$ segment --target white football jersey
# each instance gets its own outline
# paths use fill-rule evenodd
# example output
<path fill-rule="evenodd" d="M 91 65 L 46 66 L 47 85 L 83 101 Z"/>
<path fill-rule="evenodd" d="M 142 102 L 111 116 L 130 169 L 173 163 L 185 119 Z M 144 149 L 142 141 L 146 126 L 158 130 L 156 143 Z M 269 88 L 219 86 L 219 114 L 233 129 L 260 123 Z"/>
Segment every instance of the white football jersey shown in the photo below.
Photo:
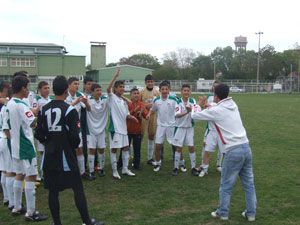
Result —
<path fill-rule="evenodd" d="M 175 112 L 176 111 L 175 115 L 182 113 L 183 113 L 187 112 L 186 107 L 186 106 L 193 107 L 196 103 L 195 99 L 193 98 L 189 98 L 187 102 L 183 102 L 185 101 L 181 98 L 177 101 Z M 176 127 L 181 127 L 186 128 L 193 127 L 194 123 L 193 119 L 191 117 L 191 112 L 186 115 L 180 118 L 176 118 Z"/>
<path fill-rule="evenodd" d="M 73 97 L 68 91 L 68 95 L 65 101 L 67 103 L 71 105 L 76 99 L 82 96 L 86 96 L 84 94 L 78 91 L 77 91 Z M 74 106 L 78 113 L 79 115 L 79 119 L 80 117 L 81 111 L 81 107 L 85 108 L 85 104 L 81 102 L 80 102 L 75 105 Z"/>
<path fill-rule="evenodd" d="M 49 96 L 46 98 L 43 97 L 39 95 L 36 95 L 36 96 L 33 102 L 33 108 L 39 107 L 38 108 L 41 110 L 43 106 L 50 102 L 53 99 Z"/>
<path fill-rule="evenodd" d="M 21 99 L 31 108 L 33 108 L 34 98 L 35 100 L 36 94 L 32 91 L 30 91 L 27 98 Z"/>

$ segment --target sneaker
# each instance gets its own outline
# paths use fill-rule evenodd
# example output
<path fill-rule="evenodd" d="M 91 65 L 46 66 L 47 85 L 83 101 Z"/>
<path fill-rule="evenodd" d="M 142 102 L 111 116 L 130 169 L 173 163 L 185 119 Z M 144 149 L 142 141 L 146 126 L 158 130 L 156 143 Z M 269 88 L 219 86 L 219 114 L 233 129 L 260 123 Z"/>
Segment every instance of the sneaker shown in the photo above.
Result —
<path fill-rule="evenodd" d="M 124 169 L 124 167 L 122 170 L 122 174 L 125 175 L 131 176 L 135 176 L 135 174 L 128 169 Z"/>
<path fill-rule="evenodd" d="M 179 170 L 178 168 L 174 168 L 172 171 L 172 175 L 174 176 L 178 176 Z"/>
<path fill-rule="evenodd" d="M 119 171 L 115 171 L 114 173 L 113 171 L 113 178 L 120 180 L 121 178 L 118 172 Z"/>
<path fill-rule="evenodd" d="M 162 166 L 159 165 L 155 165 L 153 171 L 156 172 L 160 171 L 160 167 Z"/>
<path fill-rule="evenodd" d="M 27 210 L 25 206 L 24 208 L 22 205 L 22 208 L 18 210 L 17 211 L 14 207 L 12 210 L 12 214 L 13 216 L 17 216 L 23 214 L 25 214 Z"/>
<path fill-rule="evenodd" d="M 241 213 L 242 217 L 243 217 L 249 221 L 250 222 L 254 222 L 255 220 L 255 216 L 247 216 L 246 212 L 247 213 L 246 209 L 245 211 L 244 211 Z"/>
<path fill-rule="evenodd" d="M 216 212 L 218 211 L 213 211 L 215 212 L 211 212 L 211 216 L 214 218 L 222 220 L 228 220 L 228 215 L 227 217 L 225 216 L 221 216 Z"/>
<path fill-rule="evenodd" d="M 147 161 L 148 166 L 149 165 L 153 165 L 154 160 L 152 159 L 151 159 Z"/>
<path fill-rule="evenodd" d="M 192 168 L 191 170 L 191 174 L 194 176 L 199 176 L 199 172 L 196 168 Z"/>
<path fill-rule="evenodd" d="M 222 167 L 221 166 L 217 166 L 216 170 L 221 173 L 222 169 Z"/>
<path fill-rule="evenodd" d="M 180 169 L 182 172 L 187 172 L 187 170 L 185 166 L 186 165 L 182 165 L 181 164 Z"/>
<path fill-rule="evenodd" d="M 100 169 L 98 174 L 99 174 L 100 177 L 104 177 L 105 175 L 105 171 L 102 169 Z"/>
<path fill-rule="evenodd" d="M 8 207 L 9 203 L 9 201 L 4 201 L 3 204 L 4 206 Z"/>
<path fill-rule="evenodd" d="M 14 206 L 11 206 L 7 208 L 9 209 L 7 210 L 12 211 L 14 207 Z"/>
<path fill-rule="evenodd" d="M 208 172 L 207 172 L 203 170 L 201 170 L 199 174 L 199 177 L 205 177 L 203 176 L 208 175 Z"/>
<path fill-rule="evenodd" d="M 37 211 L 35 211 L 31 216 L 26 213 L 25 216 L 25 220 L 27 221 L 31 221 L 35 222 L 47 220 L 48 218 L 48 216 L 40 213 Z"/>
<path fill-rule="evenodd" d="M 92 176 L 91 178 L 89 174 L 85 173 L 84 172 L 81 176 L 82 179 L 84 180 L 88 180 L 89 181 L 93 180 Z"/>
<path fill-rule="evenodd" d="M 89 174 L 89 179 L 91 180 L 95 180 L 96 179 L 95 172 L 93 172 Z"/>

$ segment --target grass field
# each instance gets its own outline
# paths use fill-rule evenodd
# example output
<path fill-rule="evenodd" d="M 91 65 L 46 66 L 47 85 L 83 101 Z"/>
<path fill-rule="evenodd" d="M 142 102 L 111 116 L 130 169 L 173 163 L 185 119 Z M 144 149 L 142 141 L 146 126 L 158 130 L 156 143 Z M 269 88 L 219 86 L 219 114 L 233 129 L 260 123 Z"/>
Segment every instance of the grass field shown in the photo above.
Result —
<path fill-rule="evenodd" d="M 192 177 L 189 170 L 186 174 L 181 173 L 176 178 L 171 175 L 172 166 L 170 146 L 166 145 L 165 158 L 162 169 L 159 173 L 154 173 L 151 166 L 146 165 L 146 142 L 144 141 L 142 151 L 142 159 L 143 167 L 141 171 L 136 171 L 137 177 L 123 177 L 120 181 L 112 180 L 110 161 L 107 154 L 106 167 L 107 175 L 103 178 L 98 178 L 92 182 L 84 182 L 85 190 L 91 215 L 105 221 L 107 225 L 119 225 L 123 224 L 138 225 L 205 225 L 226 224 L 235 225 L 248 223 L 239 215 L 245 208 L 244 194 L 240 182 L 238 181 L 233 192 L 230 213 L 230 221 L 222 222 L 211 218 L 210 212 L 218 206 L 218 192 L 220 175 L 215 169 L 215 157 L 212 158 L 209 175 L 203 178 Z M 267 225 L 286 225 L 291 224 L 300 225 L 300 106 L 300 95 L 291 95 L 269 94 L 263 95 L 241 94 L 233 96 L 239 106 L 241 114 L 248 136 L 253 153 L 254 172 L 258 203 L 257 220 L 252 224 Z M 66 191 L 60 194 L 61 206 L 61 216 L 64 225 L 81 225 L 79 214 L 73 202 L 73 195 L 71 191 Z M 0 225 L 16 225 L 27 224 L 22 217 L 14 218 L 9 214 L 7 208 L 0 206 Z M 50 214 L 47 201 L 47 191 L 41 187 L 37 191 L 37 206 L 40 211 Z M 196 137 L 195 141 L 197 152 L 197 161 L 200 162 L 200 151 L 205 123 L 199 121 L 196 125 Z M 188 168 L 190 164 L 187 151 L 185 150 L 185 157 Z M 48 221 L 38 223 L 42 225 L 51 223 L 51 217 Z"/>

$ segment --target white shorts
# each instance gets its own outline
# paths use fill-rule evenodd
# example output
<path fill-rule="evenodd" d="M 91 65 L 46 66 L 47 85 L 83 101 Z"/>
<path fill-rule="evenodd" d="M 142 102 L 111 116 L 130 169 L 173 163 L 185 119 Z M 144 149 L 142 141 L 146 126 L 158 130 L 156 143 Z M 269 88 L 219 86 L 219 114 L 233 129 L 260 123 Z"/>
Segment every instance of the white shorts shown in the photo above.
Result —
<path fill-rule="evenodd" d="M 103 131 L 103 132 L 97 135 L 92 134 L 88 135 L 87 136 L 87 142 L 88 148 L 93 149 L 97 149 L 95 148 L 102 149 L 106 148 L 105 136 L 105 131 Z"/>
<path fill-rule="evenodd" d="M 225 152 L 225 147 L 220 138 L 218 134 L 215 130 L 211 130 L 208 132 L 206 132 L 206 136 L 204 138 L 204 144 L 205 142 L 204 150 L 208 152 L 214 152 L 216 148 L 217 147 L 218 147 L 220 152 Z"/>
<path fill-rule="evenodd" d="M 29 160 L 22 160 L 14 158 L 12 159 L 13 161 L 13 171 L 17 174 L 25 174 L 25 176 L 31 176 L 36 175 L 38 174 L 37 167 L 37 159 L 36 157 L 32 159 L 31 164 Z"/>
<path fill-rule="evenodd" d="M 157 126 L 156 132 L 155 143 L 158 144 L 163 144 L 163 143 L 165 139 L 166 138 L 169 144 L 173 144 L 174 133 L 175 127 L 169 127 Z"/>
<path fill-rule="evenodd" d="M 6 171 L 5 168 L 5 164 L 4 166 L 5 162 L 5 158 L 4 153 L 3 151 L 0 151 L 0 171 Z"/>
<path fill-rule="evenodd" d="M 113 137 L 111 133 L 109 133 L 110 145 L 110 149 L 111 149 L 121 148 L 129 146 L 128 135 L 118 134 L 120 133 L 115 133 L 114 132 Z"/>
<path fill-rule="evenodd" d="M 5 160 L 6 157 L 5 156 L 6 150 L 5 149 L 7 146 L 8 145 L 4 143 L 8 140 L 6 138 L 0 137 L 0 171 L 6 171 L 5 162 L 6 158 Z"/>
<path fill-rule="evenodd" d="M 11 153 L 8 147 L 8 139 L 4 138 L 1 138 L 0 141 L 0 146 L 1 150 L 0 151 L 2 151 L 4 159 L 4 171 L 9 172 L 13 172 L 12 159 Z"/>
<path fill-rule="evenodd" d="M 186 146 L 190 146 L 190 147 L 194 146 L 194 129 L 193 127 L 187 128 L 177 127 L 179 128 L 175 128 L 175 130 L 173 144 L 175 146 L 181 147 Z"/>
<path fill-rule="evenodd" d="M 45 150 L 45 146 L 42 144 L 37 140 L 36 141 L 36 147 L 38 148 L 36 148 L 38 152 L 44 152 Z"/>

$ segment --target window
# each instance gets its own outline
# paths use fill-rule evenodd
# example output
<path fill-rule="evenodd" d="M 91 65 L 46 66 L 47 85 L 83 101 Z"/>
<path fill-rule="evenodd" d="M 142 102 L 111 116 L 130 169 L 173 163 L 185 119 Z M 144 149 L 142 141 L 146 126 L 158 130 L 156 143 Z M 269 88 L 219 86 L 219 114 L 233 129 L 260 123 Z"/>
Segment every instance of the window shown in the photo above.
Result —
<path fill-rule="evenodd" d="M 35 67 L 35 58 L 11 58 L 11 59 L 10 63 L 11 67 Z"/>
<path fill-rule="evenodd" d="M 6 67 L 7 65 L 7 58 L 1 58 L 0 56 L 0 67 Z"/>

